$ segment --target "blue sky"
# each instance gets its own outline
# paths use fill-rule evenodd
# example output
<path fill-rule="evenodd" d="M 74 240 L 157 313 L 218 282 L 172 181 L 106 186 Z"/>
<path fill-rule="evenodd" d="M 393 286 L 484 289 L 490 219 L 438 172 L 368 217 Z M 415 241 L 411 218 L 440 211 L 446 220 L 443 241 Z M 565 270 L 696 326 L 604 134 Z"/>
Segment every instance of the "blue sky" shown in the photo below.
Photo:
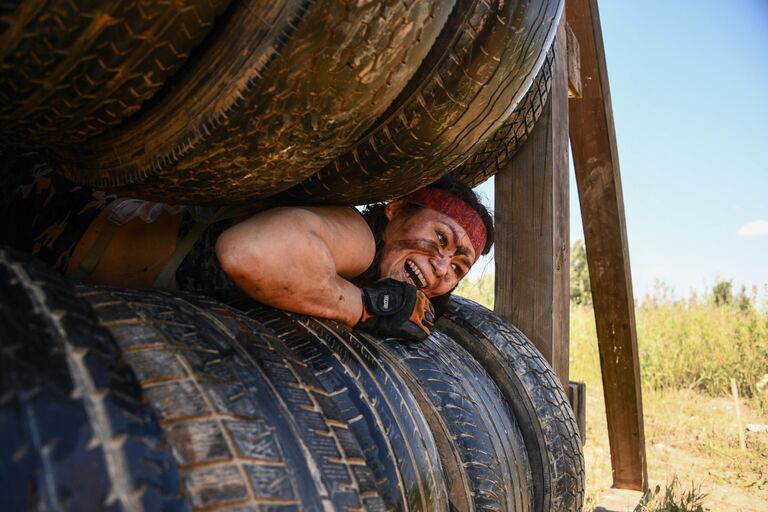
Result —
<path fill-rule="evenodd" d="M 677 1 L 613 2 L 603 1 L 599 3 L 617 134 L 635 297 L 653 292 L 655 280 L 662 280 L 672 287 L 678 297 L 708 290 L 717 279 L 733 279 L 735 286 L 757 284 L 764 295 L 768 276 L 768 2 L 764 0 L 736 0 L 732 2 L 681 0 Z M 571 173 L 571 241 L 583 237 L 574 179 Z M 478 187 L 491 201 L 493 197 L 492 182 Z M 493 264 L 481 260 L 476 267 L 492 273 Z"/>

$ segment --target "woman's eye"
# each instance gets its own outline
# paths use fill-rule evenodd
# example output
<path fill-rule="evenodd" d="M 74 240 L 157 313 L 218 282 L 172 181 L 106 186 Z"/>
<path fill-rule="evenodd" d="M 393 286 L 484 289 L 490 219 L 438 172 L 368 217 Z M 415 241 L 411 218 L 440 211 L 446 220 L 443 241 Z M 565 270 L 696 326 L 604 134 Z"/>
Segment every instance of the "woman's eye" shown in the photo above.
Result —
<path fill-rule="evenodd" d="M 440 245 L 444 248 L 447 244 L 447 238 L 443 233 L 438 231 L 437 233 L 437 237 Z"/>
<path fill-rule="evenodd" d="M 460 277 L 462 274 L 463 273 L 462 270 L 460 266 L 456 264 L 452 264 L 452 267 L 455 274 Z"/>

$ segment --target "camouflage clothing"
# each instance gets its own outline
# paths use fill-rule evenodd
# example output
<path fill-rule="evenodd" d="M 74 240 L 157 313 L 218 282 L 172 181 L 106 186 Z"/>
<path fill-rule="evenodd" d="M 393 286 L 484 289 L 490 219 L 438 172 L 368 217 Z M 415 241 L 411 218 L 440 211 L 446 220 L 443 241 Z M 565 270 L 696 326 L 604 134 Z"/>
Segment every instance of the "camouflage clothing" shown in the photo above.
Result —
<path fill-rule="evenodd" d="M 0 243 L 29 252 L 61 272 L 65 271 L 75 247 L 86 230 L 99 214 L 116 196 L 73 184 L 60 174 L 38 153 L 26 153 L 12 157 L 3 154 L 0 166 L 0 207 L 3 221 L 0 230 Z"/>
<path fill-rule="evenodd" d="M 116 200 L 117 196 L 74 184 L 58 173 L 40 153 L 26 153 L 17 156 L 0 155 L 0 197 L 3 223 L 0 232 L 0 243 L 31 253 L 60 272 L 65 272 L 75 248 L 85 232 L 103 209 Z M 236 286 L 223 271 L 215 254 L 215 243 L 219 235 L 234 222 L 230 219 L 215 222 L 209 225 L 182 260 L 175 273 L 177 288 L 185 290 L 196 291 L 230 289 Z M 185 237 L 195 223 L 190 212 L 185 210 L 178 236 L 179 240 Z"/>

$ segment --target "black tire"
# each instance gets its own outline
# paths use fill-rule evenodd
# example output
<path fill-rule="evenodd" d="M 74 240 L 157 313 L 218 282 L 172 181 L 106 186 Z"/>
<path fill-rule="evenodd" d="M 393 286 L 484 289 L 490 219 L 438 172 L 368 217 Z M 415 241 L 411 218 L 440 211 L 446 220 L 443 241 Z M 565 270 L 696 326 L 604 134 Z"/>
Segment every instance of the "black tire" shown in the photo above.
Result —
<path fill-rule="evenodd" d="M 451 502 L 457 510 L 483 510 L 532 511 L 533 490 L 526 449 L 518 426 L 497 386 L 477 361 L 465 350 L 440 331 L 434 331 L 423 343 L 409 344 L 390 340 L 377 344 L 383 356 L 399 373 L 409 385 L 425 414 L 438 446 Z"/>
<path fill-rule="evenodd" d="M 472 187 L 476 186 L 493 176 L 505 167 L 529 136 L 540 116 L 547 101 L 551 85 L 552 69 L 554 62 L 554 52 L 555 44 L 553 43 L 547 55 L 545 62 L 531 87 L 513 113 L 485 144 L 455 170 L 451 174 Z"/>
<path fill-rule="evenodd" d="M 412 76 L 439 33 L 453 5 L 453 0 L 426 2 L 346 2 L 291 0 L 272 2 L 249 0 L 233 4 L 211 35 L 159 101 L 122 127 L 80 146 L 58 152 L 65 170 L 79 182 L 94 186 L 109 187 L 126 196 L 189 204 L 236 203 L 267 197 L 303 180 L 349 148 L 387 107 Z"/>
<path fill-rule="evenodd" d="M 452 171 L 484 144 L 511 114 L 533 82 L 545 60 L 545 56 L 553 41 L 563 4 L 562 0 L 514 1 L 489 4 L 483 0 L 460 0 L 443 32 L 420 69 L 398 99 L 359 143 L 353 149 L 284 194 L 285 201 L 326 202 L 360 204 L 401 196 L 425 185 Z"/>
<path fill-rule="evenodd" d="M 343 419 L 360 442 L 368 465 L 374 473 L 380 494 L 385 500 L 388 510 L 447 510 L 449 505 L 444 475 L 434 438 L 418 403 L 396 368 L 385 358 L 381 356 L 378 344 L 333 322 L 294 315 L 256 304 L 248 300 L 240 300 L 232 303 L 271 330 L 302 360 L 317 377 L 326 392 L 332 395 L 339 408 Z"/>
<path fill-rule="evenodd" d="M 179 493 L 179 476 L 170 451 L 163 440 L 157 418 L 144 402 L 140 388 L 131 370 L 119 361 L 120 353 L 108 332 L 97 325 L 88 304 L 76 297 L 71 285 L 57 274 L 20 253 L 0 249 L 0 428 L 0 502 L 5 510 L 189 510 L 189 505 Z"/>
<path fill-rule="evenodd" d="M 157 92 L 168 78 L 184 63 L 191 51 L 203 38 L 212 26 L 215 18 L 228 4 L 230 0 L 183 0 L 171 2 L 137 1 L 71 2 L 23 0 L 0 6 L 0 147 L 45 147 L 83 141 L 115 125 L 140 109 L 143 103 Z"/>
<path fill-rule="evenodd" d="M 372 474 L 366 465 L 360 448 L 329 396 L 305 367 L 267 328 L 213 299 L 154 291 L 135 291 L 80 285 L 79 294 L 91 303 L 102 324 L 111 331 L 123 351 L 125 359 L 136 373 L 151 404 L 157 411 L 180 468 L 187 492 L 195 508 L 238 507 L 238 511 L 258 506 L 260 510 L 385 510 Z"/>
<path fill-rule="evenodd" d="M 513 326 L 482 306 L 463 298 L 454 297 L 449 304 L 448 312 L 437 322 L 437 328 L 447 334 L 462 346 L 480 362 L 494 379 L 505 397 L 520 427 L 527 450 L 532 474 L 534 491 L 534 511 L 539 512 L 574 512 L 581 511 L 584 497 L 584 464 L 580 438 L 575 420 L 566 395 L 550 366 L 527 338 Z"/>

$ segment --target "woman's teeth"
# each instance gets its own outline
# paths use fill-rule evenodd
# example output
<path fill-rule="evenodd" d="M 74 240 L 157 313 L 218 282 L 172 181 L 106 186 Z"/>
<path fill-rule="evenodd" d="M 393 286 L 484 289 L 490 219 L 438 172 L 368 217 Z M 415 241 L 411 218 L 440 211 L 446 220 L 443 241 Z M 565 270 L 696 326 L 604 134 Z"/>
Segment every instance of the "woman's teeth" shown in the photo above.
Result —
<path fill-rule="evenodd" d="M 415 263 L 410 260 L 406 260 L 406 270 L 408 274 L 411 278 L 414 283 L 420 288 L 424 288 L 428 285 L 423 275 Z"/>

